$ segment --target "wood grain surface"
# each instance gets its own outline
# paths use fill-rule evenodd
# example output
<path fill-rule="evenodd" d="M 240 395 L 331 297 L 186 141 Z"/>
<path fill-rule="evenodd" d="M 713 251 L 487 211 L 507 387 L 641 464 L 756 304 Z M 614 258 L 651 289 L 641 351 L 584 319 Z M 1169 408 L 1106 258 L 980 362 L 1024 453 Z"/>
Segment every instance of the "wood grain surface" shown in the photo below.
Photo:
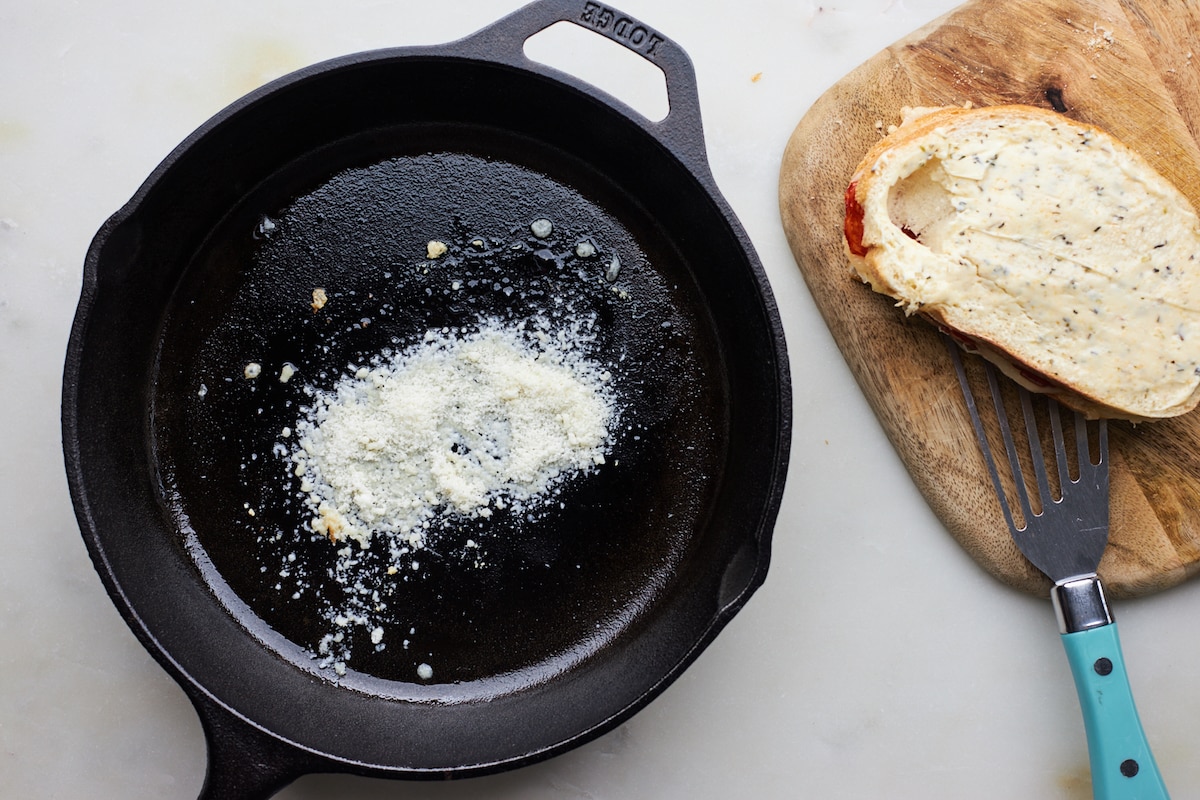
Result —
<path fill-rule="evenodd" d="M 902 106 L 1022 103 L 1045 107 L 1107 130 L 1138 151 L 1200 207 L 1200 0 L 972 0 L 881 52 L 829 89 L 802 118 L 788 143 L 781 166 L 779 206 L 791 249 L 822 315 L 873 408 L 922 493 L 953 536 L 985 570 L 1013 587 L 1044 596 L 1049 582 L 1019 554 L 1008 533 L 977 446 L 947 350 L 940 335 L 922 320 L 906 318 L 890 301 L 853 279 L 842 241 L 843 193 L 859 158 L 899 119 Z M 1168 588 L 1200 571 L 1200 412 L 1138 426 L 1111 422 L 1111 537 L 1099 570 L 1111 596 L 1130 597 Z M 969 361 L 973 385 L 980 386 L 982 370 L 973 356 Z"/>

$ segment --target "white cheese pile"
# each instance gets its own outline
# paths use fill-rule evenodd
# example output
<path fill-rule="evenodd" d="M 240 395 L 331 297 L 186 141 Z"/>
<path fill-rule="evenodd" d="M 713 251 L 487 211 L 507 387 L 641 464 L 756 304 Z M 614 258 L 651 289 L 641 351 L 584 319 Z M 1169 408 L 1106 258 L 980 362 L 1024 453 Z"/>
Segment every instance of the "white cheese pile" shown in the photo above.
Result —
<path fill-rule="evenodd" d="M 330 393 L 313 392 L 315 401 L 296 426 L 297 445 L 291 456 L 312 518 L 312 529 L 334 541 L 353 539 L 366 549 L 375 534 L 388 534 L 420 549 L 429 522 L 446 513 L 488 518 L 495 509 L 535 499 L 568 475 L 603 463 L 614 411 L 606 370 L 581 355 L 576 346 L 582 328 L 552 331 L 548 322 L 506 325 L 490 320 L 474 332 L 430 331 L 418 345 L 360 368 L 342 378 Z"/>

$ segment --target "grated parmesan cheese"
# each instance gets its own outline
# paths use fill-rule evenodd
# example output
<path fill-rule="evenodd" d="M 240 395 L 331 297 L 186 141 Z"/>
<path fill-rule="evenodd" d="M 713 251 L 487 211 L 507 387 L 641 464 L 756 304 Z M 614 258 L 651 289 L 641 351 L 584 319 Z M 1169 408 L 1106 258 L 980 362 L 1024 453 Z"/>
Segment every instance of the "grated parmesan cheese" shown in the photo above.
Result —
<path fill-rule="evenodd" d="M 368 548 L 373 534 L 384 533 L 406 538 L 412 547 L 420 548 L 427 524 L 439 515 L 456 514 L 487 518 L 508 500 L 524 501 L 544 493 L 567 475 L 603 465 L 613 407 L 604 370 L 580 356 L 572 347 L 570 332 L 550 332 L 548 322 L 528 332 L 523 323 L 509 328 L 493 320 L 467 336 L 447 331 L 428 333 L 421 343 L 384 361 L 353 370 L 329 393 L 319 395 L 295 428 L 299 440 L 292 454 L 312 518 L 312 529 L 336 542 L 351 539 Z"/>

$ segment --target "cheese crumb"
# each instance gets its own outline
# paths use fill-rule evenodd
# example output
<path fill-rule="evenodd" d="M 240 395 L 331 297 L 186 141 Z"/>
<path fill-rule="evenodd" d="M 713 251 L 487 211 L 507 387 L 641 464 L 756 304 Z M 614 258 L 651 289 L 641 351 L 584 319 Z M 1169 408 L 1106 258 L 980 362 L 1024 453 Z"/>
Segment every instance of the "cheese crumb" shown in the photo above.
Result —
<path fill-rule="evenodd" d="M 314 312 L 315 313 L 322 309 L 328 300 L 326 291 L 322 288 L 315 288 L 312 292 L 312 301 L 311 306 Z"/>
<path fill-rule="evenodd" d="M 443 242 L 435 240 L 430 240 L 427 245 L 427 258 L 432 259 L 438 259 L 448 251 L 448 246 Z"/>

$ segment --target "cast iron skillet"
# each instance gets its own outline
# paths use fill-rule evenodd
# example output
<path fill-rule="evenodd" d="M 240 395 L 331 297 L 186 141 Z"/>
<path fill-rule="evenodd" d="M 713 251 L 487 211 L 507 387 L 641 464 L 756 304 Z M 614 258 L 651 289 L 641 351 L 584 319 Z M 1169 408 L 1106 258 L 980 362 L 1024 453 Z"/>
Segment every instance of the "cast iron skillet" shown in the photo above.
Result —
<path fill-rule="evenodd" d="M 692 66 L 679 46 L 638 21 L 590 1 L 544 0 L 452 45 L 369 52 L 311 66 L 254 92 L 217 115 L 176 149 L 98 233 L 89 251 L 65 368 L 63 420 L 66 466 L 82 534 L 108 593 L 136 635 L 192 698 L 203 723 L 210 754 L 203 798 L 266 797 L 304 772 L 331 771 L 410 778 L 482 775 L 562 753 L 613 728 L 655 697 L 690 664 L 763 581 L 790 448 L 790 389 L 783 333 L 765 276 L 746 235 L 720 195 L 707 167 Z M 311 536 L 284 435 L 312 396 L 382 351 L 414 346 L 429 329 L 471 330 L 487 318 L 510 326 L 537 317 L 560 329 L 586 319 L 586 353 L 610 369 L 621 415 L 607 464 L 563 483 L 555 502 L 531 513 L 451 520 L 413 569 L 389 576 L 376 548 L 363 554 L 363 580 L 383 597 L 381 649 L 362 627 L 348 626 L 349 668 L 342 676 L 313 653 L 332 628 L 322 612 L 347 591 L 328 577 L 336 548 Z M 526 38 L 563 19 L 609 37 L 658 65 L 666 75 L 670 113 L 653 124 L 594 88 L 523 57 Z M 554 225 L 549 237 L 532 236 L 530 222 L 544 217 Z M 450 247 L 437 261 L 425 257 L 433 238 Z M 325 288 L 329 302 L 314 311 L 313 289 Z M 288 383 L 276 378 L 286 361 L 298 369 Z M 243 377 L 248 363 L 263 365 L 257 380 Z M 597 251 L 588 258 L 575 251 L 584 240 Z"/>

